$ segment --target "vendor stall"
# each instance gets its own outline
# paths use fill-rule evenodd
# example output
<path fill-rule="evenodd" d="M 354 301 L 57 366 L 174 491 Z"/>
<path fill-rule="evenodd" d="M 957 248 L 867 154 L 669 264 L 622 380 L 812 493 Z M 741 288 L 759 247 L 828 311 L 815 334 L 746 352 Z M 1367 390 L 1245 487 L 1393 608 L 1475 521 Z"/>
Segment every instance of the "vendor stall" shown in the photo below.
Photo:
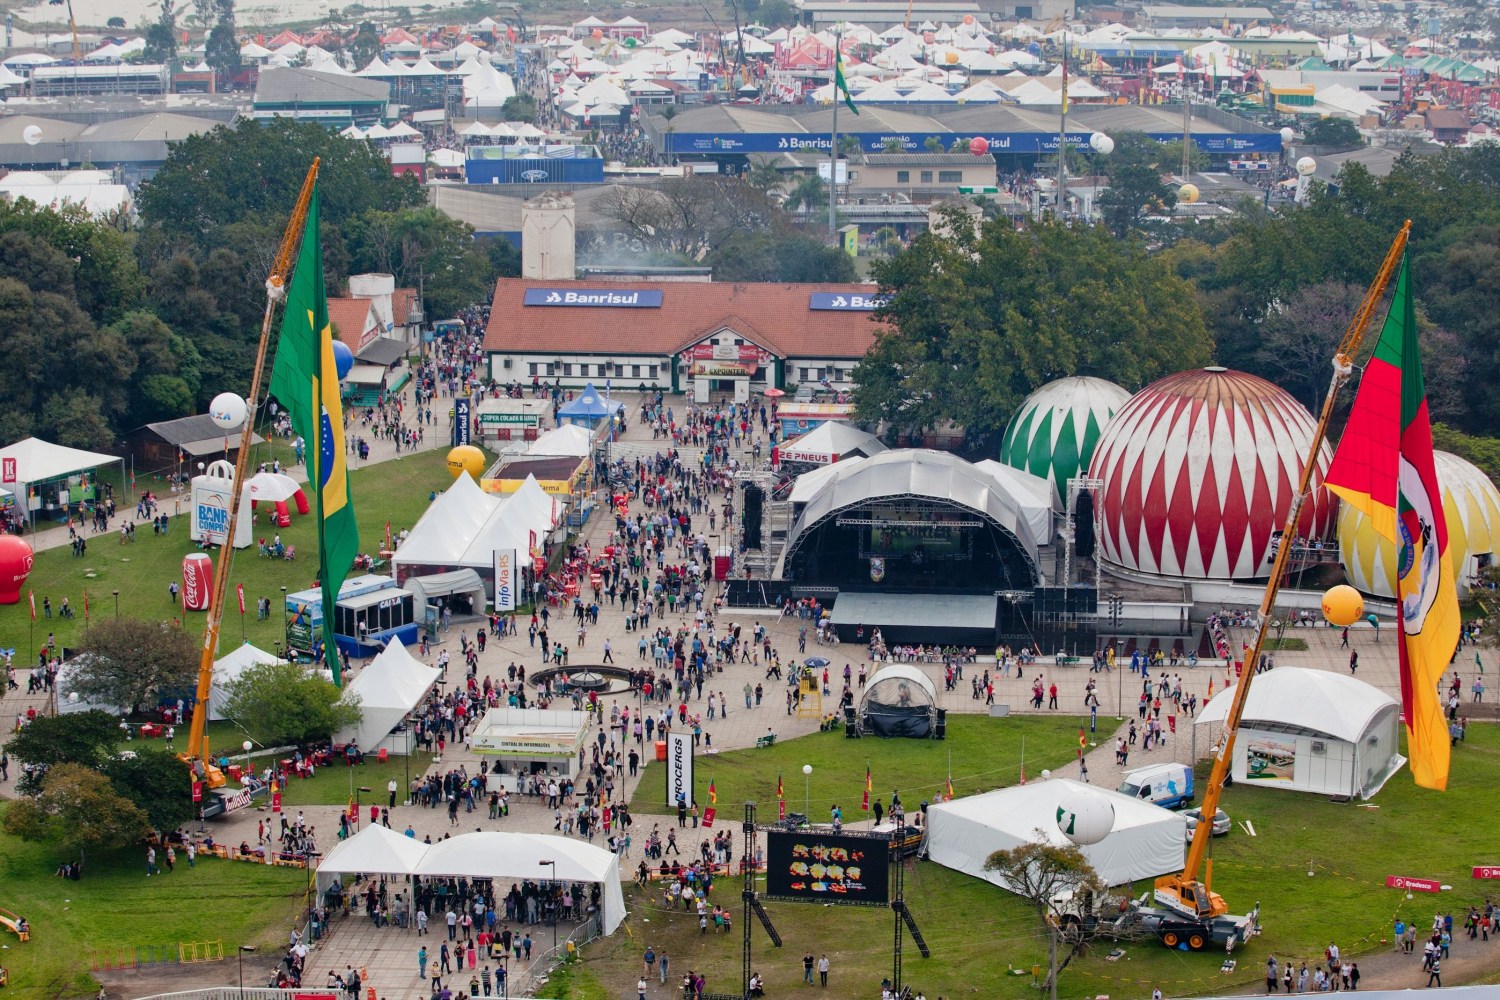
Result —
<path fill-rule="evenodd" d="M 472 749 L 477 755 L 495 758 L 490 770 L 491 782 L 498 779 L 509 791 L 517 791 L 519 777 L 530 774 L 545 774 L 551 777 L 573 777 L 578 774 L 580 758 L 588 737 L 589 714 L 581 711 L 550 709 L 497 707 L 489 710 L 469 736 Z"/>

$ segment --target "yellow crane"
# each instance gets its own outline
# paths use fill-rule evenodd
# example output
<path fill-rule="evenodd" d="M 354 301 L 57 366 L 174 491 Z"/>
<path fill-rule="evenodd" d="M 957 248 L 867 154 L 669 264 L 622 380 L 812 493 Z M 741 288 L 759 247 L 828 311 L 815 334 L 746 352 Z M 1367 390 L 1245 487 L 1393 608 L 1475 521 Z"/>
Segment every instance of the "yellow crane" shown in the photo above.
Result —
<path fill-rule="evenodd" d="M 266 282 L 267 298 L 248 400 L 250 407 L 242 429 L 236 460 L 226 539 L 216 566 L 200 658 L 200 666 L 188 744 L 182 759 L 190 765 L 196 778 L 209 789 L 223 787 L 226 778 L 213 762 L 205 732 L 214 662 L 216 655 L 236 531 L 255 422 L 255 406 L 259 395 L 271 328 L 277 304 L 284 299 L 286 280 L 294 264 L 320 163 L 316 157 L 308 171 Z"/>
<path fill-rule="evenodd" d="M 1409 237 L 1411 223 L 1408 219 L 1397 236 L 1335 352 L 1332 377 L 1281 537 L 1259 612 L 1259 622 L 1253 647 L 1246 654 L 1241 677 L 1224 723 L 1223 735 L 1201 805 L 1201 820 L 1196 826 L 1182 873 L 1157 878 L 1153 896 L 1155 902 L 1173 912 L 1174 918 L 1210 924 L 1230 910 L 1223 898 L 1212 890 L 1212 861 L 1205 858 L 1214 818 L 1231 763 L 1236 734 L 1274 613 L 1275 601 L 1294 548 L 1289 542 L 1297 536 L 1298 521 L 1310 494 L 1311 479 L 1339 392 L 1351 375 L 1369 328 Z M 1196 935 L 1191 927 L 1172 930 L 1159 935 L 1169 945 L 1176 945 L 1179 940 L 1201 948 L 1210 938 Z M 1199 928 L 1197 935 L 1207 934 L 1207 928 Z"/>

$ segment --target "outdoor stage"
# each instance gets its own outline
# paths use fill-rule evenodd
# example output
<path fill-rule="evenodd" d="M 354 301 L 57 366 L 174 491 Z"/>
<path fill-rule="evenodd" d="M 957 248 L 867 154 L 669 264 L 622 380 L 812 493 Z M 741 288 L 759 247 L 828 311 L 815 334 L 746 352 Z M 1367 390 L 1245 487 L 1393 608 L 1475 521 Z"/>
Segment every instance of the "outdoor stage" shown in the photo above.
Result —
<path fill-rule="evenodd" d="M 830 619 L 841 642 L 868 642 L 874 628 L 879 627 L 886 643 L 993 646 L 995 640 L 999 598 L 995 595 L 887 593 L 863 593 L 842 591 L 834 604 Z M 856 635 L 862 626 L 863 637 Z"/>

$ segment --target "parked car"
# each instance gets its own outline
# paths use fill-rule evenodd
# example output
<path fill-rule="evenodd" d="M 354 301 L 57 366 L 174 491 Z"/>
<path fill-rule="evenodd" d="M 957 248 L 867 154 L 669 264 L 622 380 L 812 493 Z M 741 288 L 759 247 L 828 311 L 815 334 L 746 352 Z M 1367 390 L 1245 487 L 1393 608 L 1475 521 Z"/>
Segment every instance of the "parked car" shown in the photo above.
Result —
<path fill-rule="evenodd" d="M 1229 833 L 1232 825 L 1229 816 L 1221 809 L 1217 809 L 1212 823 L 1211 832 L 1212 836 L 1222 836 Z M 1182 815 L 1187 821 L 1185 837 L 1186 841 L 1191 842 L 1197 825 L 1202 819 L 1202 811 L 1200 807 L 1185 811 Z"/>

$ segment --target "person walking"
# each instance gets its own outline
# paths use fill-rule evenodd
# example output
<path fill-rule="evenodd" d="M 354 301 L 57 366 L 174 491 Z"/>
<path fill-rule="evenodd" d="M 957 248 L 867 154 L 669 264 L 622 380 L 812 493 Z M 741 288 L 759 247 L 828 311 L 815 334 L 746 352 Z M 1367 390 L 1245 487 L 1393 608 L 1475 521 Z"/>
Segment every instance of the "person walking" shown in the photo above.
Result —
<path fill-rule="evenodd" d="M 417 954 L 417 958 L 419 965 L 419 979 L 426 981 L 427 975 L 428 953 L 425 945 L 420 947 Z"/>
<path fill-rule="evenodd" d="M 1434 986 L 1442 987 L 1440 972 L 1440 959 L 1435 955 L 1428 969 L 1428 976 L 1427 987 L 1430 988 Z"/>
<path fill-rule="evenodd" d="M 828 984 L 828 976 L 830 964 L 826 954 L 821 955 L 817 963 L 817 969 L 819 974 L 821 987 L 826 988 Z"/>
<path fill-rule="evenodd" d="M 1357 650 L 1351 650 L 1349 660 L 1349 668 L 1352 676 L 1356 672 L 1358 665 L 1358 654 Z"/>
<path fill-rule="evenodd" d="M 809 986 L 814 985 L 813 976 L 815 961 L 814 955 L 809 951 L 803 956 L 804 972 L 804 983 Z"/>

